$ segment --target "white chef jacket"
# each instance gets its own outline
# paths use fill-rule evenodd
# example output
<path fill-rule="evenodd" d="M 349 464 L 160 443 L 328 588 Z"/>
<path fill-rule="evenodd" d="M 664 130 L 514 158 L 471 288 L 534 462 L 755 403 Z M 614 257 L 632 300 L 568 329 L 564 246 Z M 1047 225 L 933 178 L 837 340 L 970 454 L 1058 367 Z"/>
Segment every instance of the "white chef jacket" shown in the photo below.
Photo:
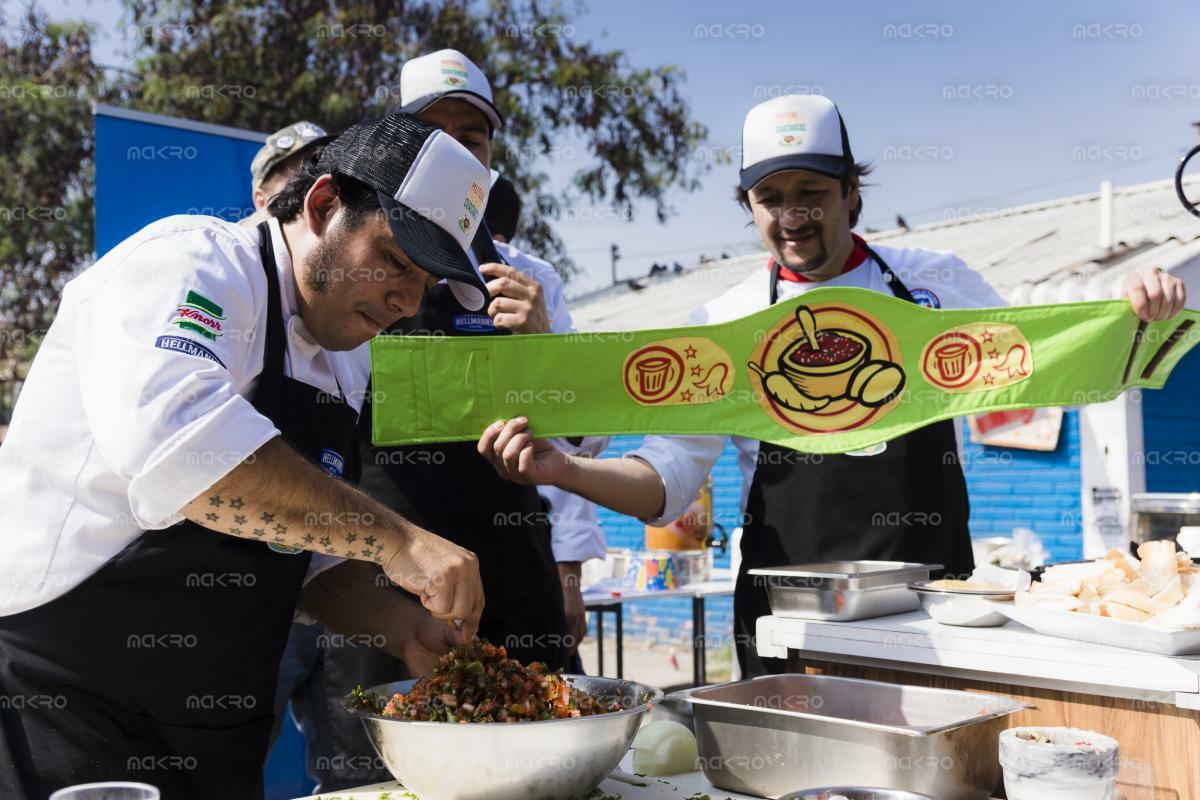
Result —
<path fill-rule="evenodd" d="M 157 221 L 131 236 L 66 285 L 57 314 L 33 362 L 0 454 L 0 617 L 44 604 L 78 585 L 145 530 L 165 529 L 183 519 L 179 511 L 280 431 L 250 404 L 263 361 L 266 327 L 268 286 L 259 254 L 258 231 L 209 216 L 177 215 Z M 335 395 L 341 387 L 352 406 L 360 407 L 364 388 L 344 353 L 328 352 L 315 343 L 298 315 L 291 260 L 277 221 L 269 222 L 279 276 L 287 335 L 286 374 Z M 199 324 L 212 338 L 181 324 L 180 306 L 193 291 L 222 312 Z"/>
<path fill-rule="evenodd" d="M 873 248 L 921 304 L 929 307 L 953 309 L 1005 306 L 1005 301 L 983 278 L 951 253 L 917 249 L 899 249 L 879 246 Z M 649 524 L 665 524 L 679 517 L 695 497 L 725 446 L 726 436 L 648 436 L 639 448 L 625 455 L 643 460 L 656 470 L 663 482 L 666 497 L 663 513 Z M 691 324 L 717 323 L 739 318 L 769 306 L 770 270 L 765 266 L 692 314 Z M 868 259 L 845 273 L 825 281 L 778 281 L 779 302 L 815 288 L 840 286 L 864 288 L 891 295 L 891 291 L 874 259 Z M 740 510 L 744 515 L 748 493 L 753 479 L 759 444 L 757 440 L 733 436 L 743 480 Z"/>

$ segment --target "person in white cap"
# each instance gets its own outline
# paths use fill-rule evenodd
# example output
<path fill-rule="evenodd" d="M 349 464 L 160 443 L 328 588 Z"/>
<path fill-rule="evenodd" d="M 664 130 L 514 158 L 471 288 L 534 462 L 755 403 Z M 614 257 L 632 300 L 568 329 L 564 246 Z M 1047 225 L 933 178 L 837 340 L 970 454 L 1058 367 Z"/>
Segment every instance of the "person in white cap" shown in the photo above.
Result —
<path fill-rule="evenodd" d="M 402 113 L 352 127 L 296 175 L 270 205 L 272 218 L 253 230 L 209 216 L 171 215 L 140 230 L 70 282 L 25 382 L 0 459 L 0 697 L 52 699 L 0 706 L 0 797 L 42 800 L 63 786 L 120 779 L 152 783 L 168 798 L 260 798 L 279 658 L 297 605 L 345 634 L 368 635 L 417 671 L 430 670 L 439 654 L 475 633 L 484 602 L 476 556 L 379 504 L 356 487 L 358 406 L 366 388 L 347 356 L 397 319 L 417 312 L 427 288 L 445 278 L 462 304 L 481 309 L 487 292 L 464 253 L 483 211 L 458 225 L 464 202 L 488 186 L 488 171 L 451 137 Z M 382 574 L 418 599 L 380 588 Z M 464 484 L 455 490 L 469 499 L 475 488 Z"/>
<path fill-rule="evenodd" d="M 972 571 L 966 487 L 960 461 L 954 420 L 934 424 L 865 452 L 817 456 L 734 436 L 743 475 L 741 562 L 735 593 L 735 646 L 743 675 L 782 671 L 782 660 L 759 658 L 754 645 L 756 619 L 770 613 L 765 588 L 755 585 L 746 570 L 758 567 L 855 559 L 893 560 L 943 564 L 951 575 Z M 853 160 L 847 129 L 836 106 L 826 97 L 793 95 L 776 98 L 753 107 L 744 122 L 738 199 L 751 215 L 769 256 L 764 268 L 695 312 L 693 323 L 712 323 L 737 318 L 819 286 L 850 286 L 869 289 L 933 308 L 995 307 L 1005 303 L 983 278 L 950 253 L 871 246 L 851 232 L 862 212 L 861 178 L 870 168 Z M 658 523 L 676 518 L 693 498 L 726 444 L 722 436 L 650 436 L 627 459 L 574 459 L 531 437 L 525 420 L 520 418 L 488 427 L 477 444 L 480 452 L 504 476 L 522 483 L 550 483 L 581 494 L 615 510 Z M 1180 281 L 1149 271 L 1131 276 L 1128 290 L 1136 313 L 1145 320 L 1177 314 L 1185 301 Z"/>

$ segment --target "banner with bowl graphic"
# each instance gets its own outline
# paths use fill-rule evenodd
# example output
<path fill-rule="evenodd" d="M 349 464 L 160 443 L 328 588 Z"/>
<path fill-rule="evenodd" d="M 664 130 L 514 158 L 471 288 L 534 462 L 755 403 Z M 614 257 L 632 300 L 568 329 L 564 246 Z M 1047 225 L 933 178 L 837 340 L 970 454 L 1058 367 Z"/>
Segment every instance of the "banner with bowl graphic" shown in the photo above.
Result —
<path fill-rule="evenodd" d="M 547 437 L 617 434 L 711 434 L 744 436 L 806 452 L 833 453 L 868 448 L 939 420 L 979 413 L 1048 406 L 1074 406 L 1111 400 L 1128 387 L 1161 388 L 1174 365 L 1200 340 L 1199 312 L 1187 310 L 1173 320 L 1142 324 L 1123 300 L 1009 308 L 952 310 L 930 309 L 860 288 L 821 288 L 739 319 L 719 324 L 647 331 L 494 337 L 381 336 L 373 340 L 373 439 L 378 446 L 473 440 L 493 421 L 525 414 L 537 435 Z"/>

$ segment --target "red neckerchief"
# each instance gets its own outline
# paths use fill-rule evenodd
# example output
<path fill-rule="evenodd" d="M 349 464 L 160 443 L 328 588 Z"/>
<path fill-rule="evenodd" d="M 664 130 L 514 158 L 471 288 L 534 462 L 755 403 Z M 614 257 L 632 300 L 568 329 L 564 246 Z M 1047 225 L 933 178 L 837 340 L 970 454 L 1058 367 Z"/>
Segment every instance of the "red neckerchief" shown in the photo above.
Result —
<path fill-rule="evenodd" d="M 855 246 L 842 268 L 839 274 L 844 274 L 860 266 L 867 258 L 865 241 L 856 235 L 852 234 Z M 779 279 L 791 282 L 814 282 L 814 280 L 780 265 L 779 270 Z M 774 268 L 774 258 L 769 258 L 767 266 L 769 270 Z"/>

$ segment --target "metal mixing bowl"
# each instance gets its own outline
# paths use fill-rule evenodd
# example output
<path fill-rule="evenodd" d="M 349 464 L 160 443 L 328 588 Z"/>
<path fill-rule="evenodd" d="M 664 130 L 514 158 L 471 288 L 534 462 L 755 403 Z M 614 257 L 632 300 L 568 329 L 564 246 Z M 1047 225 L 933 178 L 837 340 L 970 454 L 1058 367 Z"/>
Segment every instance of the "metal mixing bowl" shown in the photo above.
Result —
<path fill-rule="evenodd" d="M 390 719 L 347 704 L 347 711 L 361 718 L 369 737 L 390 772 L 405 788 L 426 800 L 535 800 L 539 798 L 574 798 L 586 795 L 614 770 L 630 746 L 644 715 L 663 698 L 662 690 L 636 682 L 599 677 L 564 675 L 575 687 L 607 700 L 616 699 L 623 711 L 586 717 L 514 723 L 467 724 Z M 370 691 L 390 697 L 395 693 L 408 693 L 415 682 L 411 680 L 374 686 Z"/>
<path fill-rule="evenodd" d="M 779 800 L 836 800 L 836 798 L 846 798 L 846 800 L 934 800 L 929 795 L 912 793 L 907 791 L 878 788 L 837 787 L 811 789 L 786 795 Z"/>

